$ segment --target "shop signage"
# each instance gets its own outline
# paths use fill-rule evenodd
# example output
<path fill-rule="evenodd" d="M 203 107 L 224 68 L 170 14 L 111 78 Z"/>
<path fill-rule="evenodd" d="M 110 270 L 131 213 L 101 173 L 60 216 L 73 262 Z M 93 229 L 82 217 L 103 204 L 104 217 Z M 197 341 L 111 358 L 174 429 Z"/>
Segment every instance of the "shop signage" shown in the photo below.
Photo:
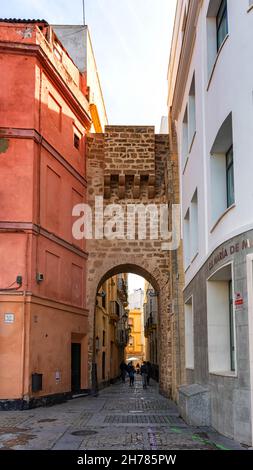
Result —
<path fill-rule="evenodd" d="M 253 248 L 253 240 L 247 239 L 246 239 L 241 242 L 238 242 L 234 244 L 232 244 L 226 247 L 223 247 L 214 257 L 213 256 L 209 262 L 209 270 L 212 270 L 220 261 L 224 261 L 228 257 L 240 252 L 248 249 Z"/>

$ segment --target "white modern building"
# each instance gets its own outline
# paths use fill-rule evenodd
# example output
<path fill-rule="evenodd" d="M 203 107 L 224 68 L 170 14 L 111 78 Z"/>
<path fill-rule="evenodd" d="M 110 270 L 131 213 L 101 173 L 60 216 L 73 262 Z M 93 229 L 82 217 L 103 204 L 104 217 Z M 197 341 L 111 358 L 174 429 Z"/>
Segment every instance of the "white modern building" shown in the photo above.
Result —
<path fill-rule="evenodd" d="M 168 111 L 176 125 L 179 157 L 185 280 L 184 301 L 185 307 L 186 369 L 187 385 L 181 389 L 182 412 L 189 422 L 211 425 L 220 432 L 245 444 L 252 445 L 253 437 L 253 186 L 252 182 L 253 166 L 253 0 L 178 0 L 168 75 L 169 85 Z"/>

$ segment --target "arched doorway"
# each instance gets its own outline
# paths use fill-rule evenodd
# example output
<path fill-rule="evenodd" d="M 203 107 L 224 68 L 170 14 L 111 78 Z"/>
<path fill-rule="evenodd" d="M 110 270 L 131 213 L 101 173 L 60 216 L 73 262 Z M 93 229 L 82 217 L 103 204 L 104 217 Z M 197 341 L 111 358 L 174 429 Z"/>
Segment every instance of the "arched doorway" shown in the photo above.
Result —
<path fill-rule="evenodd" d="M 157 298 L 157 337 L 156 341 L 157 355 L 157 362 L 158 366 L 161 371 L 160 383 L 160 390 L 167 395 L 171 395 L 163 387 L 163 374 L 165 361 L 169 359 L 168 351 L 170 346 L 167 340 L 167 332 L 169 324 L 169 319 L 167 314 L 167 329 L 165 328 L 163 319 L 168 311 L 168 291 L 169 285 L 168 278 L 161 276 L 161 273 L 156 268 L 148 270 L 147 262 L 145 265 L 129 263 L 120 263 L 111 266 L 107 271 L 100 276 L 101 268 L 93 271 L 93 276 L 100 279 L 97 282 L 93 279 L 93 300 L 90 296 L 90 302 L 94 301 L 89 311 L 94 313 L 90 316 L 90 367 L 91 383 L 93 391 L 96 391 L 97 379 L 97 349 L 101 349 L 101 354 L 102 373 L 104 376 L 105 359 L 104 349 L 102 352 L 101 340 L 104 341 L 104 337 L 98 338 L 96 335 L 96 313 L 97 297 L 99 296 L 101 302 L 103 302 L 103 295 L 101 291 L 102 286 L 104 286 L 106 282 L 114 277 L 123 273 L 132 274 L 136 274 L 146 280 L 148 284 L 152 286 Z"/>
<path fill-rule="evenodd" d="M 113 276 L 104 278 L 96 294 L 96 302 L 94 318 L 93 353 L 93 389 L 102 388 L 116 381 L 121 375 L 124 382 L 125 376 L 122 372 L 130 362 L 139 373 L 140 367 L 144 360 L 147 361 L 150 377 L 158 381 L 159 373 L 159 367 L 157 342 L 158 336 L 158 300 L 159 294 L 150 282 L 141 276 L 131 273 L 134 268 L 129 267 L 129 272 L 117 274 L 113 270 Z"/>

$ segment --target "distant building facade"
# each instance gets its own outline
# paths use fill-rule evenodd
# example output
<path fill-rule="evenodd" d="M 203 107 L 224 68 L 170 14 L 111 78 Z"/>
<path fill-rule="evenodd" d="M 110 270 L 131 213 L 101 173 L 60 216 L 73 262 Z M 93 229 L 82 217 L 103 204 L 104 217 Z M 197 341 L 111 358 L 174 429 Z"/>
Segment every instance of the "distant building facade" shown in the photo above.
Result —
<path fill-rule="evenodd" d="M 145 280 L 144 295 L 144 303 L 143 307 L 144 313 L 144 321 L 145 343 L 146 360 L 149 361 L 152 367 L 152 375 L 157 381 L 159 376 L 158 355 L 158 300 L 157 302 L 158 295 L 153 286 Z"/>
<path fill-rule="evenodd" d="M 129 310 L 138 309 L 142 310 L 143 309 L 143 305 L 144 293 L 143 289 L 139 288 L 140 289 L 135 289 L 135 290 L 129 293 L 129 298 L 128 296 L 129 302 Z"/>
<path fill-rule="evenodd" d="M 182 221 L 183 232 L 185 284 L 184 291 L 186 353 L 186 386 L 180 391 L 183 416 L 191 422 L 197 417 L 187 414 L 186 402 L 198 394 L 199 414 L 203 424 L 210 425 L 222 433 L 243 443 L 252 445 L 253 439 L 253 229 L 251 178 L 253 170 L 253 161 L 251 157 L 253 146 L 252 80 L 253 76 L 252 58 L 253 20 L 252 1 L 214 0 L 178 0 L 169 69 L 169 110 L 171 121 L 176 127 L 178 142 Z"/>
<path fill-rule="evenodd" d="M 95 357 L 97 372 L 97 381 L 100 388 L 107 385 L 117 379 L 120 375 L 120 363 L 125 360 L 125 348 L 128 342 L 129 337 L 128 310 L 127 274 L 120 274 L 112 277 L 105 282 L 98 291 L 95 318 Z"/>
<path fill-rule="evenodd" d="M 126 350 L 126 362 L 132 361 L 135 365 L 140 364 L 145 358 L 145 345 L 144 328 L 143 305 L 144 291 L 141 289 L 137 289 L 129 294 L 129 317 L 128 321 L 129 327 L 129 339 L 128 344 Z"/>

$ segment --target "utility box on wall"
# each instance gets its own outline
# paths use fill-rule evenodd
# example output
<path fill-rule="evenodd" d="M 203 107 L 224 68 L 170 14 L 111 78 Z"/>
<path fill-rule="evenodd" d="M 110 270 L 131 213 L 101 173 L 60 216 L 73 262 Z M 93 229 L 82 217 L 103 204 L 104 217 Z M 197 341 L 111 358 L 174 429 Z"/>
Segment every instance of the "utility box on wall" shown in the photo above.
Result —
<path fill-rule="evenodd" d="M 42 380 L 43 374 L 33 373 L 32 376 L 32 392 L 37 392 L 42 390 Z"/>

